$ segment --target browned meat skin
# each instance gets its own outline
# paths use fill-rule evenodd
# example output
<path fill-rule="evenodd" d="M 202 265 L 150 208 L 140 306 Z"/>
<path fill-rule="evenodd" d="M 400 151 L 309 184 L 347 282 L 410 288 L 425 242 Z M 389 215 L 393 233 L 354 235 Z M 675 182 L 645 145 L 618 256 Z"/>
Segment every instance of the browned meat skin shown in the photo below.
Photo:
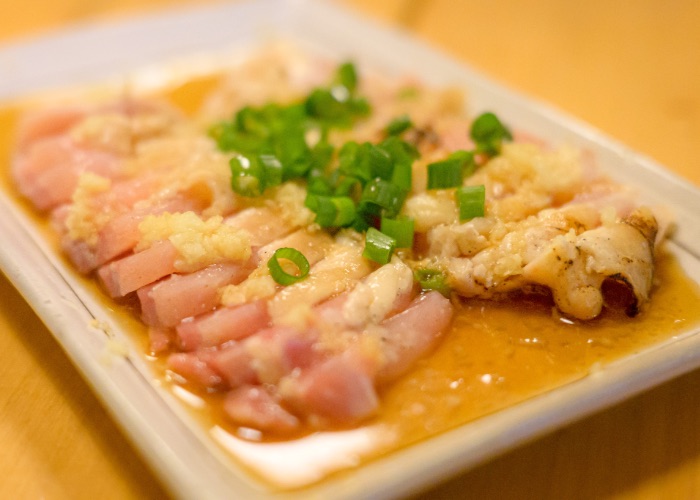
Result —
<path fill-rule="evenodd" d="M 628 309 L 628 314 L 635 315 L 649 299 L 653 275 L 654 240 L 656 235 L 656 220 L 648 209 L 640 208 L 624 219 L 614 224 L 601 226 L 571 239 L 564 237 L 555 238 L 551 246 L 540 258 L 526 266 L 523 276 L 526 280 L 547 286 L 552 290 L 555 302 L 562 312 L 581 319 L 590 319 L 600 314 L 604 301 L 602 290 L 604 280 L 611 279 L 621 282 L 628 286 L 634 294 L 635 301 Z"/>
<path fill-rule="evenodd" d="M 487 248 L 470 257 L 452 257 L 442 261 L 456 292 L 467 297 L 488 297 L 537 285 L 546 287 L 551 290 L 556 306 L 565 314 L 578 319 L 591 319 L 599 315 L 605 302 L 602 287 L 607 279 L 624 284 L 632 292 L 634 300 L 628 307 L 627 313 L 635 316 L 649 299 L 654 269 L 654 243 L 657 231 L 657 221 L 649 209 L 643 207 L 637 209 L 626 217 L 588 228 L 581 219 L 562 217 L 561 211 L 549 212 L 527 220 L 501 240 L 498 245 Z M 558 220 L 562 225 L 553 224 Z"/>

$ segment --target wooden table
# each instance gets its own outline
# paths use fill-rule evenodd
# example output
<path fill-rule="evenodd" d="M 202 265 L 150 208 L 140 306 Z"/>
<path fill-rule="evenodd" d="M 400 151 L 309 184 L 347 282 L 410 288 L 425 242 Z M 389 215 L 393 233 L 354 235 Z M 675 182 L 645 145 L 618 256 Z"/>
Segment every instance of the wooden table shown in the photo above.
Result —
<path fill-rule="evenodd" d="M 548 101 L 657 160 L 695 184 L 700 185 L 700 5 L 696 0 L 655 1 L 651 0 L 590 0 L 583 2 L 540 0 L 529 2 L 454 0 L 345 0 L 347 4 L 385 23 L 404 26 L 429 42 L 519 90 Z M 167 498 L 163 489 L 114 424 L 48 332 L 12 286 L 0 276 L 0 498 Z M 463 475 L 426 494 L 432 498 L 700 498 L 700 374 L 696 371 L 524 446 Z M 104 17 L 114 18 L 174 5 L 194 4 L 194 0 L 109 0 L 19 1 L 0 0 L 0 43 L 37 35 L 52 28 Z"/>

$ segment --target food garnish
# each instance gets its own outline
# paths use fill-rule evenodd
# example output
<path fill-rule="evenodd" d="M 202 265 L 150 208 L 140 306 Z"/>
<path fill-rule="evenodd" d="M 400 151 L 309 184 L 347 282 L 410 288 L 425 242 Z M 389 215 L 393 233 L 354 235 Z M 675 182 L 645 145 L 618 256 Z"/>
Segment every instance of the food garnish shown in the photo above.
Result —
<path fill-rule="evenodd" d="M 278 284 L 285 285 L 290 285 L 303 279 L 309 274 L 310 265 L 308 261 L 301 252 L 293 248 L 284 247 L 276 250 L 268 262 L 268 268 L 272 277 Z M 295 274 L 286 272 L 279 260 L 284 259 L 289 261 L 296 267 L 298 272 Z"/>

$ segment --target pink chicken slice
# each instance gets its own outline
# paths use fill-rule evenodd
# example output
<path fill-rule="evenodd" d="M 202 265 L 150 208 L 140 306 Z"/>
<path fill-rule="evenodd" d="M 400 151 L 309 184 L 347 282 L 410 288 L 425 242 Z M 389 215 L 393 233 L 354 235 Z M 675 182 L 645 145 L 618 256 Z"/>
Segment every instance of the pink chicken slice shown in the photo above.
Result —
<path fill-rule="evenodd" d="M 122 160 L 109 152 L 88 149 L 78 145 L 68 137 L 51 137 L 38 141 L 24 154 L 15 159 L 13 172 L 20 191 L 26 197 L 40 210 L 49 210 L 69 201 L 78 184 L 78 177 L 85 172 L 91 172 L 110 179 L 117 179 L 121 174 Z"/>
<path fill-rule="evenodd" d="M 396 378 L 411 368 L 419 358 L 432 351 L 451 322 L 453 311 L 450 301 L 437 292 L 429 292 L 413 300 L 408 308 L 381 323 L 383 331 L 379 358 L 372 358 L 351 348 L 320 363 L 298 371 L 280 382 L 282 401 L 300 413 L 317 421 L 318 425 L 355 423 L 372 415 L 378 407 L 377 387 Z"/>
<path fill-rule="evenodd" d="M 429 292 L 414 299 L 408 308 L 386 320 L 383 324 L 387 331 L 382 343 L 383 361 L 376 375 L 377 382 L 383 383 L 394 380 L 411 368 L 416 360 L 433 350 L 452 321 L 453 309 L 450 301 L 437 292 Z"/>
<path fill-rule="evenodd" d="M 142 309 L 142 318 L 148 326 L 173 327 L 185 318 L 205 313 L 213 310 L 218 304 L 218 289 L 228 284 L 238 283 L 248 275 L 251 269 L 250 262 L 244 263 L 230 263 L 214 264 L 196 272 L 184 275 L 175 274 L 155 283 L 140 288 L 137 293 Z"/>
<path fill-rule="evenodd" d="M 225 414 L 232 420 L 240 425 L 245 425 L 275 434 L 286 434 L 296 430 L 301 426 L 298 418 L 284 408 L 276 397 L 267 390 L 259 386 L 243 386 L 228 393 L 225 398 L 223 406 Z"/>
<path fill-rule="evenodd" d="M 160 202 L 115 214 L 98 232 L 96 245 L 91 245 L 80 239 L 72 239 L 63 227 L 64 234 L 61 241 L 62 249 L 80 272 L 86 274 L 107 263 L 131 251 L 137 244 L 140 238 L 139 223 L 148 215 L 157 215 L 163 213 L 180 213 L 188 211 L 198 211 L 203 208 L 200 201 L 178 195 Z M 65 225 L 64 220 L 68 210 L 60 210 L 61 214 L 56 215 L 58 225 Z"/>
<path fill-rule="evenodd" d="M 414 299 L 404 310 L 385 319 L 380 325 L 383 331 L 379 357 L 372 357 L 354 348 L 336 353 L 324 351 L 320 344 L 320 332 L 314 329 L 302 331 L 292 328 L 275 326 L 264 329 L 240 341 L 225 342 L 219 349 L 201 348 L 193 352 L 172 354 L 169 360 L 169 367 L 190 380 L 195 374 L 201 381 L 202 363 L 206 364 L 211 371 L 220 375 L 220 379 L 209 378 L 219 388 L 221 384 L 234 389 L 251 385 L 279 388 L 280 401 L 283 408 L 300 418 L 310 419 L 322 426 L 355 423 L 372 415 L 378 408 L 377 387 L 396 378 L 413 366 L 417 359 L 425 355 L 433 349 L 451 322 L 453 311 L 449 300 L 436 292 L 429 292 Z M 343 300 L 332 300 L 320 306 L 329 314 L 332 306 L 341 308 Z M 246 414 L 245 422 L 255 421 L 254 415 Z M 237 422 L 238 413 L 232 412 L 228 417 Z M 405 303 L 405 297 L 397 297 L 397 302 Z"/>
<path fill-rule="evenodd" d="M 101 267 L 98 271 L 98 277 L 111 297 L 122 297 L 138 289 L 177 272 L 177 261 L 179 256 L 176 247 L 168 240 L 163 240 L 146 249 L 111 262 Z M 246 230 L 256 243 L 265 243 L 288 228 L 281 223 L 262 225 L 258 223 L 260 217 L 270 217 L 268 209 L 250 209 L 230 217 L 226 220 L 226 224 Z M 122 237 L 121 241 L 127 240 L 136 243 L 140 236 L 138 223 L 144 218 L 140 216 L 132 216 L 127 219 L 118 218 L 124 221 L 127 237 Z M 253 270 L 246 264 L 240 268 L 249 271 Z M 160 207 L 154 210 L 162 214 Z M 109 229 L 116 229 L 114 223 Z"/>
<path fill-rule="evenodd" d="M 372 376 L 364 369 L 362 360 L 347 352 L 343 355 L 335 356 L 320 363 L 303 372 L 291 383 L 286 384 L 282 400 L 298 412 L 317 421 L 322 426 L 329 422 L 333 425 L 347 425 L 363 420 L 376 413 L 379 406 L 379 399 Z"/>
<path fill-rule="evenodd" d="M 176 271 L 176 263 L 178 256 L 177 250 L 169 240 L 164 240 L 156 243 L 149 248 L 105 265 L 98 270 L 98 278 L 106 291 L 113 298 L 122 297 L 142 287 Z"/>
<path fill-rule="evenodd" d="M 25 151 L 33 144 L 40 140 L 65 134 L 72 127 L 87 116 L 89 111 L 85 106 L 72 105 L 35 111 L 24 116 L 18 125 L 17 138 L 17 148 L 20 152 Z"/>
<path fill-rule="evenodd" d="M 238 306 L 220 308 L 212 312 L 196 318 L 192 317 L 184 319 L 177 327 L 177 333 L 180 348 L 184 351 L 192 351 L 202 347 L 214 347 L 232 340 L 239 340 L 249 336 L 267 326 L 270 320 L 266 303 L 258 300 Z"/>

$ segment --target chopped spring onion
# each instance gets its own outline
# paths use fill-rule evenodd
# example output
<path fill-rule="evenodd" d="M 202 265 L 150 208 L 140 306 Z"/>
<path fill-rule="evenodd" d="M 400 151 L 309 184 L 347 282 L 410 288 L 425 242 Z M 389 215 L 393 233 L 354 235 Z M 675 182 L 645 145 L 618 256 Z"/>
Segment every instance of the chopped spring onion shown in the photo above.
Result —
<path fill-rule="evenodd" d="M 305 102 L 306 110 L 309 116 L 315 117 L 320 119 L 335 120 L 341 119 L 348 113 L 347 102 L 349 97 L 347 93 L 335 92 L 329 89 L 316 89 L 310 94 Z"/>
<path fill-rule="evenodd" d="M 332 160 L 334 151 L 334 147 L 324 140 L 318 142 L 311 148 L 310 153 L 312 166 L 311 168 L 315 170 L 322 170 L 326 168 Z"/>
<path fill-rule="evenodd" d="M 395 136 L 390 136 L 379 144 L 379 147 L 388 153 L 393 163 L 393 169 L 390 181 L 409 191 L 412 189 L 412 167 L 413 163 L 419 156 L 417 149 L 409 143 Z"/>
<path fill-rule="evenodd" d="M 366 182 L 376 177 L 386 179 L 390 179 L 393 169 L 393 163 L 389 152 L 379 146 L 367 142 L 360 144 L 351 141 L 345 144 L 341 149 L 339 155 L 339 170 L 346 175 L 356 177 Z"/>
<path fill-rule="evenodd" d="M 333 190 L 329 182 L 325 177 L 318 175 L 309 174 L 307 178 L 307 193 L 317 195 L 332 195 Z"/>
<path fill-rule="evenodd" d="M 395 239 L 397 248 L 410 248 L 413 246 L 414 234 L 414 219 L 408 217 L 400 216 L 396 218 L 392 218 L 382 217 L 380 228 L 382 233 Z"/>
<path fill-rule="evenodd" d="M 389 217 L 395 217 L 399 212 L 406 198 L 408 191 L 400 186 L 379 178 L 377 178 L 366 184 L 359 202 L 359 210 L 363 215 L 376 216 L 383 215 Z"/>
<path fill-rule="evenodd" d="M 283 169 L 280 160 L 275 156 L 271 154 L 261 154 L 258 158 L 262 172 L 264 176 L 264 189 L 282 184 L 283 174 Z"/>
<path fill-rule="evenodd" d="M 293 248 L 284 247 L 276 250 L 268 262 L 268 268 L 273 279 L 279 284 L 287 286 L 295 283 L 303 279 L 308 275 L 310 268 L 309 262 L 301 252 Z M 298 274 L 291 274 L 286 272 L 279 261 L 281 259 L 288 260 L 298 268 Z"/>
<path fill-rule="evenodd" d="M 231 182 L 232 189 L 237 193 L 246 196 L 260 196 L 265 189 L 282 184 L 283 166 L 276 156 L 269 154 L 262 154 L 260 155 L 238 155 L 232 158 L 229 163 L 232 175 Z"/>
<path fill-rule="evenodd" d="M 473 122 L 470 131 L 470 136 L 477 146 L 477 152 L 484 153 L 491 156 L 500 153 L 501 145 L 504 140 L 512 140 L 512 135 L 508 128 L 504 125 L 494 113 L 486 112 L 476 118 Z"/>
<path fill-rule="evenodd" d="M 412 189 L 412 163 L 401 162 L 399 163 L 395 163 L 391 179 L 391 183 L 404 189 L 408 192 Z"/>
<path fill-rule="evenodd" d="M 209 134 L 216 142 L 219 149 L 225 152 L 235 152 L 238 156 L 230 162 L 233 176 L 232 187 L 238 194 L 246 196 L 259 196 L 268 188 L 290 180 L 305 178 L 312 171 L 326 171 L 334 156 L 334 148 L 327 140 L 329 129 L 351 126 L 355 120 L 370 113 L 370 107 L 366 99 L 356 96 L 357 76 L 354 66 L 349 62 L 338 68 L 336 78 L 330 88 L 318 88 L 310 92 L 304 100 L 286 105 L 272 103 L 259 106 L 245 106 L 238 110 L 231 119 L 220 122 L 209 129 Z M 365 181 L 369 180 L 378 173 L 387 179 L 392 173 L 390 154 L 369 143 L 364 148 L 368 172 Z M 321 182 L 314 189 L 324 190 Z M 327 191 L 333 192 L 335 186 L 329 185 Z"/>
<path fill-rule="evenodd" d="M 385 131 L 388 136 L 392 136 L 399 135 L 413 126 L 413 123 L 408 115 L 402 115 L 392 120 L 386 127 Z"/>
<path fill-rule="evenodd" d="M 468 220 L 477 217 L 483 217 L 485 212 L 485 185 L 477 185 L 475 186 L 465 186 L 458 189 L 456 193 L 459 210 L 459 215 L 460 221 Z"/>
<path fill-rule="evenodd" d="M 395 164 L 400 163 L 411 163 L 420 156 L 419 152 L 414 145 L 396 136 L 390 136 L 381 142 L 379 145 L 382 149 L 388 152 Z"/>
<path fill-rule="evenodd" d="M 354 92 L 357 86 L 358 78 L 356 69 L 353 63 L 347 62 L 339 66 L 337 70 L 337 77 L 338 83 L 344 87 L 350 92 Z"/>
<path fill-rule="evenodd" d="M 444 296 L 449 298 L 451 292 L 450 288 L 447 284 L 445 275 L 441 271 L 433 269 L 418 269 L 414 271 L 414 277 L 423 290 L 434 290 L 439 292 Z"/>
<path fill-rule="evenodd" d="M 362 184 L 360 180 L 354 177 L 348 176 L 340 179 L 337 183 L 334 191 L 336 196 L 351 196 L 357 193 L 358 195 L 362 189 Z"/>
<path fill-rule="evenodd" d="M 390 154 L 379 146 L 366 142 L 361 145 L 360 150 L 361 155 L 360 159 L 368 165 L 371 177 L 379 177 L 386 180 L 390 178 L 393 170 L 393 163 Z"/>
<path fill-rule="evenodd" d="M 390 260 L 396 245 L 396 240 L 391 237 L 372 227 L 367 229 L 366 235 L 365 246 L 362 256 L 381 264 L 387 264 Z"/>
<path fill-rule="evenodd" d="M 458 150 L 450 154 L 447 159 L 432 163 L 427 166 L 428 172 L 427 189 L 447 189 L 461 186 L 464 178 L 472 175 L 476 167 L 474 160 L 474 155 L 472 151 Z"/>
<path fill-rule="evenodd" d="M 366 182 L 371 178 L 371 173 L 368 165 L 360 160 L 360 144 L 354 141 L 347 141 L 340 149 L 338 155 L 338 171 L 345 175 L 355 177 Z"/>
<path fill-rule="evenodd" d="M 235 192 L 244 196 L 258 196 L 264 191 L 264 173 L 259 163 L 254 157 L 249 157 L 240 155 L 232 158 L 229 163 L 232 175 L 231 182 L 231 187 Z"/>
<path fill-rule="evenodd" d="M 350 197 L 344 196 L 328 196 L 308 194 L 304 204 L 316 214 L 315 222 L 322 227 L 344 227 L 350 225 L 354 220 L 356 216 L 356 210 L 354 201 Z"/>
<path fill-rule="evenodd" d="M 329 141 L 332 128 L 349 126 L 370 111 L 369 102 L 357 95 L 358 79 L 355 67 L 349 62 L 339 67 L 329 86 L 313 89 L 305 99 L 288 105 L 272 104 L 243 107 L 229 120 L 212 127 L 210 133 L 222 151 L 236 153 L 230 161 L 233 190 L 244 196 L 261 196 L 266 189 L 290 180 L 303 179 L 307 184 L 306 206 L 314 212 L 316 223 L 325 228 L 351 227 L 358 231 L 367 231 L 364 256 L 381 263 L 387 263 L 395 248 L 412 248 L 414 238 L 414 220 L 398 216 L 408 194 L 412 189 L 413 165 L 420 154 L 415 146 L 401 138 L 402 133 L 414 126 L 408 115 L 399 116 L 389 122 L 385 130 L 386 138 L 378 143 L 348 141 L 337 151 Z M 455 194 L 461 221 L 485 215 L 485 186 L 463 186 L 464 179 L 472 174 L 477 167 L 476 158 L 487 158 L 500 152 L 502 141 L 512 139 L 511 133 L 492 112 L 477 116 L 470 129 L 470 135 L 475 144 L 473 151 L 458 150 L 441 160 L 428 165 L 428 189 L 457 189 Z M 267 264 L 279 277 L 278 282 L 294 282 L 299 276 L 289 275 L 280 267 L 276 254 Z M 301 253 L 299 262 L 283 253 L 278 258 L 287 258 L 298 266 L 300 277 L 308 272 L 308 263 Z M 423 277 L 428 285 L 443 275 L 432 271 Z"/>
<path fill-rule="evenodd" d="M 430 163 L 427 168 L 428 177 L 427 184 L 427 189 L 447 189 L 457 187 L 462 185 L 463 178 L 462 167 L 462 162 L 457 159 L 447 159 L 438 162 Z"/>
<path fill-rule="evenodd" d="M 242 154 L 258 154 L 264 150 L 269 151 L 274 144 L 282 137 L 294 136 L 298 142 L 299 137 L 303 138 L 308 120 L 301 105 L 282 106 L 277 104 L 268 104 L 260 107 L 247 106 L 240 109 L 231 120 L 222 122 L 211 128 L 209 132 L 210 136 L 215 139 L 219 148 L 223 151 L 235 151 Z"/>
<path fill-rule="evenodd" d="M 462 150 L 458 150 L 451 153 L 448 157 L 448 159 L 453 160 L 457 160 L 461 162 L 462 166 L 462 170 L 463 178 L 466 178 L 472 175 L 476 169 L 476 165 L 474 157 L 474 152 L 470 151 Z"/>
<path fill-rule="evenodd" d="M 307 115 L 329 125 L 345 127 L 349 126 L 353 118 L 360 116 L 366 116 L 370 110 L 370 106 L 367 100 L 363 98 L 355 96 L 352 90 L 344 85 L 340 84 L 329 88 L 318 88 L 311 92 L 305 101 L 304 105 Z"/>

